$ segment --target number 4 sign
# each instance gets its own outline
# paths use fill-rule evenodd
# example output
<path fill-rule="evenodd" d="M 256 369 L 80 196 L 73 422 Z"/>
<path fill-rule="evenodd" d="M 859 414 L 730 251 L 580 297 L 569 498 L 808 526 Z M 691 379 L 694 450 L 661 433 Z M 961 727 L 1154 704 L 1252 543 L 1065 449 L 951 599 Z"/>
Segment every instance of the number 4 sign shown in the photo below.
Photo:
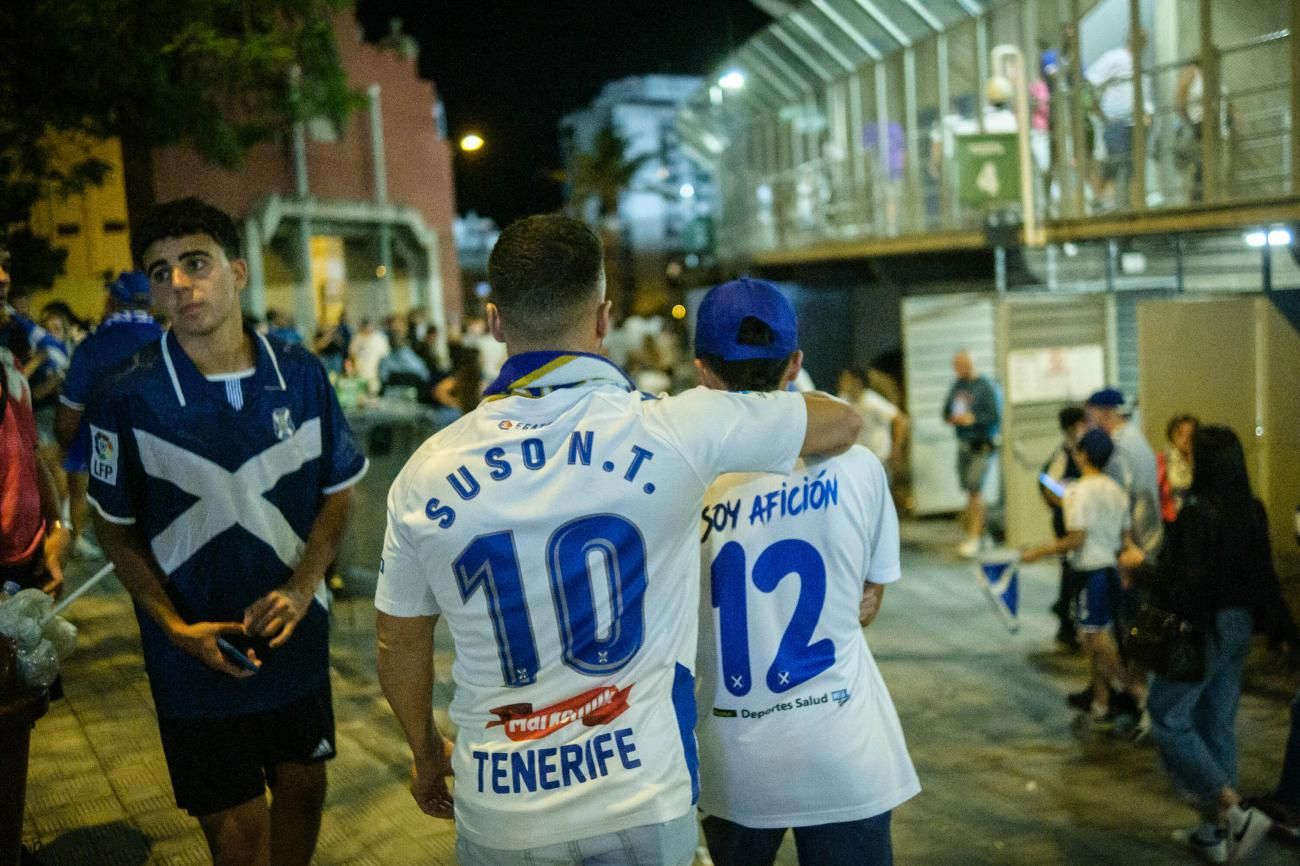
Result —
<path fill-rule="evenodd" d="M 960 134 L 955 137 L 959 200 L 964 206 L 983 209 L 1000 208 L 1019 204 L 1021 195 L 1017 134 L 1013 133 Z"/>

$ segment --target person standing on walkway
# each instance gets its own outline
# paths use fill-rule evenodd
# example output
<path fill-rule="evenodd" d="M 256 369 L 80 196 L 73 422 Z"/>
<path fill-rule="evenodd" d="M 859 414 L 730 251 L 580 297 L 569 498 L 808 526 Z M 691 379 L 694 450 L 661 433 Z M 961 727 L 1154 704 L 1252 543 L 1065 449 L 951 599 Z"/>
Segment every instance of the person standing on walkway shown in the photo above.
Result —
<path fill-rule="evenodd" d="M 1139 708 L 1145 699 L 1145 683 L 1139 678 L 1126 676 L 1114 628 L 1114 605 L 1111 597 L 1119 585 L 1118 560 L 1119 552 L 1131 544 L 1127 496 L 1117 483 L 1102 472 L 1114 449 L 1111 439 L 1103 430 L 1091 429 L 1081 435 L 1071 454 L 1082 476 L 1067 487 L 1062 501 L 1065 533 L 1050 543 L 1030 547 L 1022 553 L 1021 560 L 1030 564 L 1046 556 L 1067 554 L 1078 592 L 1072 605 L 1076 627 L 1090 665 L 1091 689 L 1067 700 L 1072 707 L 1089 712 L 1089 721 L 1095 728 L 1115 726 L 1111 707 L 1111 684 L 1121 684 Z"/>
<path fill-rule="evenodd" d="M 1129 498 L 1133 540 L 1146 559 L 1154 560 L 1161 547 L 1163 537 L 1157 464 L 1155 455 L 1140 429 L 1120 413 L 1125 400 L 1122 392 L 1113 388 L 1105 388 L 1092 394 L 1085 403 L 1085 413 L 1090 426 L 1099 428 L 1109 435 L 1114 445 L 1114 453 L 1103 469 L 1125 490 Z"/>
<path fill-rule="evenodd" d="M 69 503 L 75 550 L 79 555 L 95 558 L 103 554 L 86 539 L 89 432 L 84 420 L 86 406 L 96 382 L 145 346 L 158 340 L 163 332 L 150 313 L 151 289 L 147 275 L 138 271 L 122 272 L 109 286 L 104 319 L 94 333 L 79 344 L 60 394 L 55 419 L 55 432 L 64 451 L 64 468 L 68 475 Z"/>
<path fill-rule="evenodd" d="M 70 536 L 60 519 L 60 502 L 55 478 L 39 454 L 30 387 L 10 349 L 0 341 L 0 583 L 13 581 L 25 588 L 38 588 L 56 596 L 64 583 L 62 569 L 70 543 Z M 0 245 L 0 335 L 7 324 L 7 303 L 10 284 L 8 250 Z"/>
<path fill-rule="evenodd" d="M 1195 797 L 1202 823 L 1184 835 L 1187 845 L 1210 862 L 1240 861 L 1266 836 L 1272 821 L 1258 808 L 1244 808 L 1238 793 L 1236 719 L 1241 693 L 1243 671 L 1257 620 L 1263 620 L 1276 594 L 1264 577 L 1273 574 L 1266 512 L 1251 490 L 1241 443 L 1230 428 L 1206 424 L 1193 434 L 1194 475 L 1189 495 L 1170 531 L 1159 565 L 1174 592 L 1170 606 L 1204 637 L 1205 676 L 1198 682 L 1176 682 L 1155 674 L 1147 703 L 1154 737 L 1164 762 L 1180 785 Z"/>
<path fill-rule="evenodd" d="M 599 354 L 610 324 L 600 240 L 580 222 L 554 215 L 524 218 L 503 231 L 489 259 L 488 328 L 510 356 L 479 407 L 430 438 L 407 463 L 389 493 L 388 525 L 376 593 L 379 679 L 414 754 L 412 794 L 427 815 L 456 819 L 458 861 L 465 866 L 532 863 L 690 864 L 699 838 L 693 809 L 698 795 L 694 676 L 699 588 L 698 521 L 705 489 L 719 473 L 733 471 L 789 471 L 800 452 L 840 452 L 855 442 L 860 422 L 850 406 L 816 393 L 728 394 L 697 388 L 673 398 L 638 393 L 625 373 Z M 434 626 L 446 617 L 456 652 L 451 716 L 459 728 L 452 762 L 457 780 L 454 802 L 445 785 L 442 746 L 432 715 Z"/>
<path fill-rule="evenodd" d="M 329 681 L 328 622 L 322 578 L 338 547 L 354 486 L 369 465 L 352 438 L 321 363 L 301 347 L 287 345 L 245 329 L 238 299 L 248 280 L 235 225 L 228 215 L 194 197 L 158 205 L 133 229 L 135 265 L 148 275 L 156 308 L 172 323 L 168 332 L 102 381 L 89 404 L 89 494 L 98 538 L 134 602 L 162 740 L 177 804 L 199 820 L 216 866 L 307 866 L 315 847 L 326 788 L 325 763 L 335 752 Z"/>
<path fill-rule="evenodd" d="M 963 349 L 954 356 L 952 363 L 956 378 L 943 405 L 943 419 L 955 428 L 958 441 L 957 472 L 960 484 L 967 496 L 967 506 L 963 518 L 965 537 L 958 549 L 959 555 L 973 558 L 982 546 L 986 519 L 986 506 L 982 493 L 989 466 L 996 452 L 996 439 L 1000 423 L 1000 406 L 994 386 L 986 377 L 978 375 L 970 353 Z"/>
<path fill-rule="evenodd" d="M 900 579 L 898 522 L 883 464 L 860 443 L 838 457 L 799 460 L 789 474 L 727 474 L 714 481 L 705 496 L 703 516 L 699 735 L 702 783 L 700 805 L 710 853 L 717 866 L 771 866 L 788 828 L 793 828 L 800 863 L 809 866 L 886 866 L 892 862 L 891 811 L 921 790 L 893 703 L 865 639 L 859 617 L 875 619 L 886 585 Z M 694 343 L 701 383 L 719 391 L 783 392 L 802 367 L 795 310 L 773 285 L 747 278 L 712 289 L 700 306 Z M 776 592 L 788 576 L 799 592 Z"/>

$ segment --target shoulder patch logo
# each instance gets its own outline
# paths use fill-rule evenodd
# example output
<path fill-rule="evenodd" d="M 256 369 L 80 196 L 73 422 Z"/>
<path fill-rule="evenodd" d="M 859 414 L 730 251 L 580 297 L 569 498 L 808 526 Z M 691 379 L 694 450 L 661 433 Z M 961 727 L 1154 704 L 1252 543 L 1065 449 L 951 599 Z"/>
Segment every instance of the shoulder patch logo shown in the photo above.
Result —
<path fill-rule="evenodd" d="M 272 418 L 274 433 L 277 439 L 282 441 L 291 437 L 295 431 L 295 427 L 291 415 L 290 409 L 286 407 L 282 407 L 273 410 Z"/>
<path fill-rule="evenodd" d="M 94 478 L 107 484 L 115 485 L 118 467 L 119 446 L 117 433 L 105 430 L 94 425 L 90 425 L 92 452 L 90 463 L 90 473 Z"/>
<path fill-rule="evenodd" d="M 313 752 L 310 759 L 315 760 L 334 756 L 334 748 L 327 738 L 322 738 Z"/>

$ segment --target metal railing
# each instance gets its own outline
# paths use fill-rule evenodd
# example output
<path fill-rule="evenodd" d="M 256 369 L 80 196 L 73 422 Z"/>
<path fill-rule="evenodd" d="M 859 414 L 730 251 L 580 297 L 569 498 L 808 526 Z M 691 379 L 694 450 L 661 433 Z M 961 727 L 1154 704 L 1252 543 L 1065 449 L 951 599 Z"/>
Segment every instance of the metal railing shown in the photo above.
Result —
<path fill-rule="evenodd" d="M 1047 33 L 1079 32 L 1079 23 L 1059 14 L 1062 8 L 1085 9 L 1083 3 L 1051 0 L 1013 0 L 894 54 L 868 60 L 850 73 L 792 97 L 788 105 L 732 122 L 724 137 L 731 143 L 720 155 L 717 234 L 721 255 L 731 258 L 828 242 L 980 228 L 987 214 L 961 202 L 951 141 L 955 127 L 975 128 L 986 110 L 983 75 L 988 73 L 987 53 L 996 47 L 990 34 L 1009 34 L 1008 20 L 1024 17 L 1019 47 L 1035 59 Z M 1072 220 L 1106 213 L 1225 204 L 1289 194 L 1295 189 L 1293 45 L 1289 29 L 1276 29 L 1216 44 L 1217 35 L 1180 22 L 1152 35 L 1152 49 L 1141 54 L 1171 59 L 1141 67 L 1143 104 L 1137 105 L 1127 137 L 1108 128 L 1097 107 L 1097 88 L 1085 84 L 1085 70 L 1067 59 L 1078 46 L 1057 44 L 1062 67 L 1051 83 L 1049 131 L 1031 128 L 1033 202 L 1039 219 Z M 1296 0 L 1256 0 L 1260 20 L 1291 22 Z M 1199 69 L 1201 99 L 1187 97 L 1194 63 Z M 1092 63 L 1107 45 L 1083 45 Z M 1210 6 L 1201 0 L 1183 0 L 1184 9 Z M 1235 37 L 1245 25 L 1223 18 Z M 1030 61 L 1032 95 L 1040 64 Z M 1114 86 L 1133 86 L 1131 75 Z"/>

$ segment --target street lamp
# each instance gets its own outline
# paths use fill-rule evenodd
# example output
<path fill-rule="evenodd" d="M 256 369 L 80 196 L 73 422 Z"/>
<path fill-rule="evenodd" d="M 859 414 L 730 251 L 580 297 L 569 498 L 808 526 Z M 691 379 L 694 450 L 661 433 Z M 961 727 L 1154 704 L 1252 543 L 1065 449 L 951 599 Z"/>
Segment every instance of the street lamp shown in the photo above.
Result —
<path fill-rule="evenodd" d="M 718 85 L 724 89 L 733 91 L 742 89 L 745 85 L 745 77 L 743 73 L 738 70 L 730 70 L 721 76 L 718 81 Z"/>
<path fill-rule="evenodd" d="M 476 152 L 483 148 L 485 142 L 483 138 L 476 133 L 470 133 L 463 136 L 459 143 L 460 148 L 463 152 L 470 153 Z"/>

